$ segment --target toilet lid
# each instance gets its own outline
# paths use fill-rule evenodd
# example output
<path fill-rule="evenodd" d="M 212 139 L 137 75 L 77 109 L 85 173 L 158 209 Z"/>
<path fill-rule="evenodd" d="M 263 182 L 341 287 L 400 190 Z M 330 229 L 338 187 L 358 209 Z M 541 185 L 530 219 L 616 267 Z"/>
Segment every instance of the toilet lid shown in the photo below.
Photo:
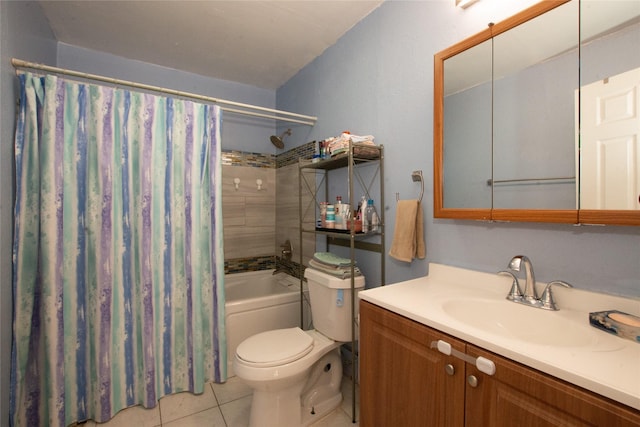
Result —
<path fill-rule="evenodd" d="M 299 328 L 294 328 L 273 330 L 257 334 L 248 338 L 238 345 L 236 352 L 237 356 L 245 362 L 266 367 L 281 365 L 294 361 L 304 356 L 310 352 L 313 347 L 313 338 Z"/>

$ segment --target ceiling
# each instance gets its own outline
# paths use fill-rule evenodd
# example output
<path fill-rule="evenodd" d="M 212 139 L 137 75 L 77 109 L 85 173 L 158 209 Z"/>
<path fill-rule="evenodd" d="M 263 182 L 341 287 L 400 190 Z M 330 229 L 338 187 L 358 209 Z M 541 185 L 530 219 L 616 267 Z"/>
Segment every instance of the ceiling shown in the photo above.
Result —
<path fill-rule="evenodd" d="M 288 1 L 224 1 L 220 0 L 196 1 L 50 1 L 41 0 L 40 4 L 58 41 L 64 43 L 211 77 L 274 90 L 278 88 L 337 41 L 340 37 L 381 4 L 383 0 L 333 1 L 308 0 Z"/>

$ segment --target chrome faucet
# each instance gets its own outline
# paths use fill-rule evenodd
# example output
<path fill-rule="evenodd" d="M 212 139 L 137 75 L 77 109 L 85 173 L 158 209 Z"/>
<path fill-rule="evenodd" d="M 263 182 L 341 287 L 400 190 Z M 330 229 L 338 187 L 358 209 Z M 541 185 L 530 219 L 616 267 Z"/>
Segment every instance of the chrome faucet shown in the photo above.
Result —
<path fill-rule="evenodd" d="M 281 256 L 280 260 L 276 262 L 276 268 L 272 274 L 275 275 L 281 272 L 283 272 L 289 275 L 296 276 L 292 272 L 290 265 L 292 258 L 292 251 L 293 253 L 292 245 L 289 239 L 287 239 L 284 244 L 279 246 L 283 249 L 281 251 Z"/>
<path fill-rule="evenodd" d="M 542 295 L 541 300 L 541 308 L 554 311 L 558 310 L 553 297 L 552 290 L 552 285 L 559 285 L 568 288 L 572 288 L 573 286 L 565 281 L 555 280 L 548 283 Z"/>
<path fill-rule="evenodd" d="M 524 263 L 524 267 L 526 280 L 523 298 L 526 302 L 532 305 L 539 304 L 539 298 L 536 291 L 535 284 L 535 276 L 533 270 L 532 264 L 529 258 L 523 255 L 517 255 L 510 260 L 509 267 L 510 269 L 517 272 L 520 272 Z"/>
<path fill-rule="evenodd" d="M 526 281 L 524 293 L 520 290 L 518 278 L 511 271 L 501 271 L 497 274 L 509 275 L 513 279 L 511 288 L 506 298 L 511 301 L 530 306 L 554 311 L 558 309 L 553 298 L 552 290 L 552 286 L 557 285 L 563 286 L 567 288 L 572 288 L 572 285 L 564 281 L 556 280 L 549 282 L 545 288 L 541 298 L 538 297 L 536 290 L 535 276 L 533 270 L 532 264 L 530 259 L 523 255 L 519 255 L 512 258 L 509 264 L 509 269 L 518 272 L 524 267 Z"/>

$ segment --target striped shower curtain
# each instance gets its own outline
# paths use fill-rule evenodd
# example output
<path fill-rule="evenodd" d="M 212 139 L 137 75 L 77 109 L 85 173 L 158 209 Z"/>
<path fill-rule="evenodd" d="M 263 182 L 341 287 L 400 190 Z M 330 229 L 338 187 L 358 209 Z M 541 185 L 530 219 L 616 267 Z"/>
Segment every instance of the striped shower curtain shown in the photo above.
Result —
<path fill-rule="evenodd" d="M 205 381 L 226 381 L 226 345 L 224 333 L 224 299 L 220 175 L 220 114 L 219 107 L 125 90 L 75 82 L 58 77 L 21 73 L 15 148 L 16 188 L 13 263 L 14 310 L 10 418 L 13 426 L 63 426 L 88 419 L 106 421 L 123 408 L 139 404 L 152 408 L 163 395 L 181 391 L 203 392 Z"/>

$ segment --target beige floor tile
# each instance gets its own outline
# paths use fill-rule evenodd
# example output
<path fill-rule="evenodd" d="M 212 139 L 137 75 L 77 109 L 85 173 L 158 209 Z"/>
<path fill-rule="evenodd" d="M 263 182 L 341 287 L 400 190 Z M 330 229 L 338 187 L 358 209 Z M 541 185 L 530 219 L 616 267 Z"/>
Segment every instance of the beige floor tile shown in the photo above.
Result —
<path fill-rule="evenodd" d="M 179 418 L 169 422 L 163 422 L 162 427 L 225 427 L 226 425 L 219 407 L 215 407 L 181 418 Z"/>
<path fill-rule="evenodd" d="M 252 391 L 250 387 L 244 383 L 241 379 L 235 376 L 228 379 L 226 383 L 222 384 L 212 383 L 211 384 L 219 405 L 222 405 L 237 399 L 251 395 Z"/>
<path fill-rule="evenodd" d="M 147 409 L 141 406 L 132 406 L 134 407 L 127 408 L 119 412 L 110 420 L 104 423 L 99 423 L 91 424 L 87 423 L 82 426 L 110 427 L 128 427 L 132 426 L 141 427 L 155 427 L 161 425 L 159 406 L 153 408 Z"/>
<path fill-rule="evenodd" d="M 161 420 L 163 424 L 193 414 L 216 407 L 217 403 L 210 384 L 206 384 L 203 393 L 198 395 L 187 392 L 179 393 L 163 397 L 160 401 L 160 410 Z"/>
<path fill-rule="evenodd" d="M 352 419 L 350 415 L 349 415 L 339 408 L 338 408 L 323 418 L 312 425 L 314 427 L 348 427 L 352 426 L 357 427 L 358 423 L 352 423 Z"/>
<path fill-rule="evenodd" d="M 251 406 L 252 396 L 249 395 L 222 405 L 220 407 L 224 418 L 228 427 L 247 427 L 249 424 L 250 410 Z"/>
<path fill-rule="evenodd" d="M 341 390 L 343 395 L 343 400 L 340 407 L 348 416 L 350 419 L 352 412 L 352 404 L 353 398 L 352 396 L 353 384 L 351 380 L 346 378 L 343 378 L 341 386 Z M 356 389 L 356 411 L 358 411 L 359 405 L 359 386 Z"/>
<path fill-rule="evenodd" d="M 252 397 L 250 388 L 237 377 L 232 377 L 224 384 L 209 383 L 205 388 L 205 392 L 200 395 L 196 395 L 186 392 L 163 397 L 156 408 L 148 409 L 138 406 L 123 410 L 107 423 L 96 423 L 92 421 L 82 424 L 78 427 L 155 427 L 159 426 L 168 427 L 248 427 Z M 336 410 L 314 424 L 314 427 L 346 427 L 359 425 L 351 423 L 351 380 L 343 379 L 342 389 L 343 395 L 343 402 Z M 359 399 L 359 393 L 356 399 L 357 403 Z"/>

